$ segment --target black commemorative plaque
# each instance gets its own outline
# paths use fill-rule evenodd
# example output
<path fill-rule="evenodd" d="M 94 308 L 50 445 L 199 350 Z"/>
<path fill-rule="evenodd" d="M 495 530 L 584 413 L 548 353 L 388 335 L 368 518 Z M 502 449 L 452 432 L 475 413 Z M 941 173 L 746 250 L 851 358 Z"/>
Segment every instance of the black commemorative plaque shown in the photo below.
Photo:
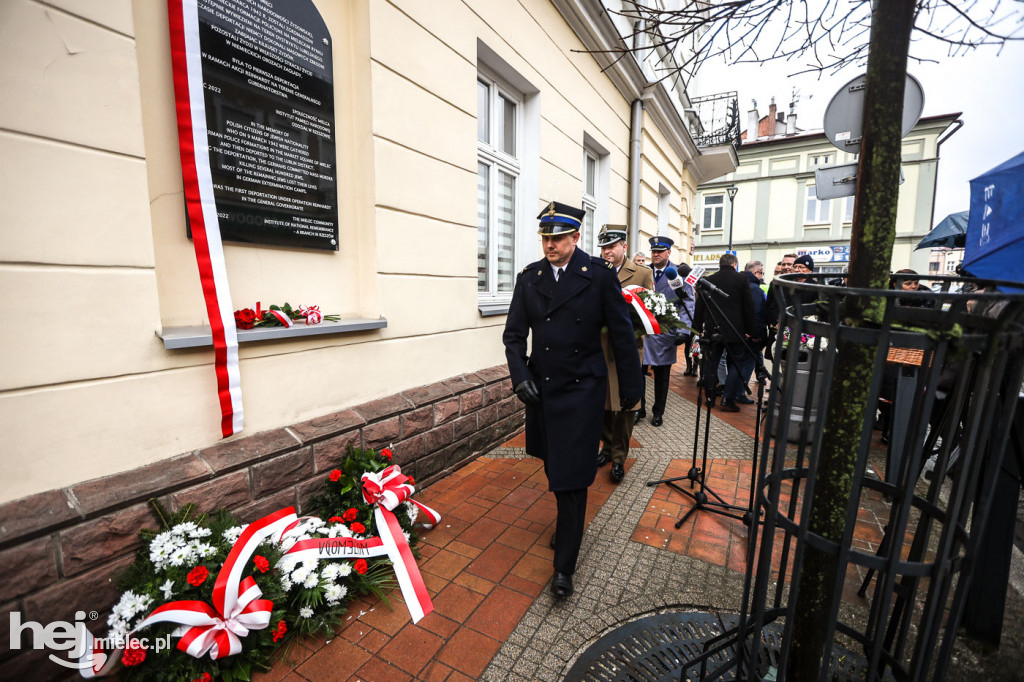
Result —
<path fill-rule="evenodd" d="M 332 52 L 329 31 L 311 0 L 198 0 L 198 25 L 213 191 L 223 240 L 324 250 L 338 250 L 338 220 Z"/>

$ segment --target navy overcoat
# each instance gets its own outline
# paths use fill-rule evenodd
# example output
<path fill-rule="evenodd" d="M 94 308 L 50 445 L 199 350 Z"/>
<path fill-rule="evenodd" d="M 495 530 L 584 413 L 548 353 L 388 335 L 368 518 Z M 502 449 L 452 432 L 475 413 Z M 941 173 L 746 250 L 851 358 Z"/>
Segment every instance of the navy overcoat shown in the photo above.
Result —
<path fill-rule="evenodd" d="M 530 264 L 518 275 L 503 335 L 512 386 L 533 378 L 542 398 L 539 406 L 526 405 L 526 453 L 544 459 L 551 492 L 587 488 L 596 478 L 596 461 L 603 417 L 608 369 L 601 346 L 601 329 L 607 327 L 622 396 L 639 397 L 642 393 L 640 364 L 630 316 L 615 271 L 606 260 L 588 255 L 577 247 L 558 284 L 546 259 Z M 532 336 L 529 357 L 527 353 L 527 335 Z"/>
<path fill-rule="evenodd" d="M 673 365 L 677 360 L 676 341 L 677 337 L 689 335 L 689 330 L 679 329 L 674 331 L 645 337 L 645 345 L 644 364 L 655 366 Z M 685 304 L 687 312 L 683 312 L 684 305 L 669 284 L 664 275 L 655 282 L 654 290 L 664 295 L 669 302 L 675 305 L 680 318 L 687 326 L 691 326 L 691 316 L 693 312 L 693 291 L 690 285 L 684 284 L 684 289 L 688 295 Z M 680 266 L 668 261 L 666 268 L 670 266 L 679 270 Z"/>

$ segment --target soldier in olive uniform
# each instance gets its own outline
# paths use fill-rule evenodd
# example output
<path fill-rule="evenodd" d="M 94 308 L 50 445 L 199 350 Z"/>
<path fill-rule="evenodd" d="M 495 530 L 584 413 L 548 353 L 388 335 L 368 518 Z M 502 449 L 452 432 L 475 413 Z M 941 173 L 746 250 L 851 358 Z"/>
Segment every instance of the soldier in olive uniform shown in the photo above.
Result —
<path fill-rule="evenodd" d="M 639 409 L 639 404 L 620 408 L 614 356 L 608 343 L 606 335 L 601 335 L 609 370 L 602 435 L 603 447 L 597 458 L 598 468 L 612 460 L 610 477 L 613 482 L 619 483 L 624 477 L 624 464 L 629 451 L 629 445 L 635 421 L 635 410 Z M 634 285 L 653 290 L 654 286 L 653 273 L 650 268 L 635 263 L 627 257 L 627 227 L 623 225 L 605 225 L 598 237 L 602 257 L 611 263 L 617 272 L 619 283 L 623 288 Z M 642 361 L 643 340 L 638 342 L 638 350 Z"/>
<path fill-rule="evenodd" d="M 595 457 L 600 436 L 608 370 L 601 344 L 601 329 L 608 327 L 609 343 L 615 358 L 621 405 L 634 405 L 641 393 L 640 366 L 629 313 L 612 265 L 577 248 L 583 210 L 553 202 L 538 216 L 545 258 L 527 266 L 517 278 L 503 336 L 514 393 L 526 404 L 526 449 L 529 454 L 543 459 L 550 490 L 556 495 L 557 513 L 552 591 L 559 598 L 569 597 L 585 523 L 587 489 L 595 480 L 597 468 Z M 532 335 L 531 354 L 527 356 L 527 336 Z"/>

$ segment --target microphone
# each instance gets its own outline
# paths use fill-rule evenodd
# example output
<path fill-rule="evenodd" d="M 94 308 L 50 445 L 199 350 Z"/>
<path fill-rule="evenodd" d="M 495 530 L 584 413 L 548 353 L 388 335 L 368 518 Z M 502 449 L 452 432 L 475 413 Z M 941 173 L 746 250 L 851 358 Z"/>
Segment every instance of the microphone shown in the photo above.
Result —
<path fill-rule="evenodd" d="M 665 269 L 663 273 L 667 281 L 677 298 L 681 301 L 689 297 L 688 296 L 684 289 L 684 280 L 679 276 L 676 268 L 670 265 Z"/>
<path fill-rule="evenodd" d="M 693 286 L 700 286 L 711 292 L 724 298 L 729 298 L 729 295 L 712 283 L 702 278 L 705 271 L 704 267 L 698 265 L 693 267 L 690 273 L 687 277 L 685 281 Z"/>
<path fill-rule="evenodd" d="M 701 278 L 697 280 L 697 285 L 702 287 L 719 296 L 727 299 L 731 297 L 728 294 L 712 283 L 705 279 Z"/>

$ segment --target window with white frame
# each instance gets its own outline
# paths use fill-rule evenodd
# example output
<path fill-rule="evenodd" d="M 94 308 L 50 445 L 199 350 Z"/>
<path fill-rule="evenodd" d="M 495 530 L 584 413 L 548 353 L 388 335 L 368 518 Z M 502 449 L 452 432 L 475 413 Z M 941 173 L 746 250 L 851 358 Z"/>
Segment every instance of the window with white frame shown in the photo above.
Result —
<path fill-rule="evenodd" d="M 806 187 L 806 207 L 804 225 L 812 225 L 829 224 L 831 221 L 831 200 L 819 201 L 816 197 L 814 184 L 808 184 Z"/>
<path fill-rule="evenodd" d="M 670 197 L 671 199 L 670 191 L 663 185 L 659 185 L 658 208 L 658 235 L 667 235 L 670 221 L 670 214 L 671 208 Z"/>
<path fill-rule="evenodd" d="M 854 212 L 855 197 L 851 196 L 845 197 L 844 212 L 844 216 L 843 223 L 852 223 Z"/>
<path fill-rule="evenodd" d="M 478 78 L 478 293 L 483 296 L 498 296 L 511 294 L 514 285 L 515 271 L 515 241 L 517 220 L 521 207 L 519 181 L 521 172 L 522 97 L 507 86 L 481 71 Z"/>
<path fill-rule="evenodd" d="M 821 166 L 828 165 L 832 159 L 832 154 L 819 154 L 812 157 L 812 164 L 815 166 Z"/>
<path fill-rule="evenodd" d="M 712 230 L 721 230 L 723 225 L 724 198 L 724 194 L 716 195 L 705 195 L 703 199 L 704 207 L 704 215 L 702 229 L 703 231 Z"/>
<path fill-rule="evenodd" d="M 580 248 L 590 254 L 596 254 L 596 232 L 598 228 L 595 225 L 598 207 L 598 158 L 588 150 L 584 150 L 584 175 L 582 205 L 585 213 L 581 229 Z"/>

